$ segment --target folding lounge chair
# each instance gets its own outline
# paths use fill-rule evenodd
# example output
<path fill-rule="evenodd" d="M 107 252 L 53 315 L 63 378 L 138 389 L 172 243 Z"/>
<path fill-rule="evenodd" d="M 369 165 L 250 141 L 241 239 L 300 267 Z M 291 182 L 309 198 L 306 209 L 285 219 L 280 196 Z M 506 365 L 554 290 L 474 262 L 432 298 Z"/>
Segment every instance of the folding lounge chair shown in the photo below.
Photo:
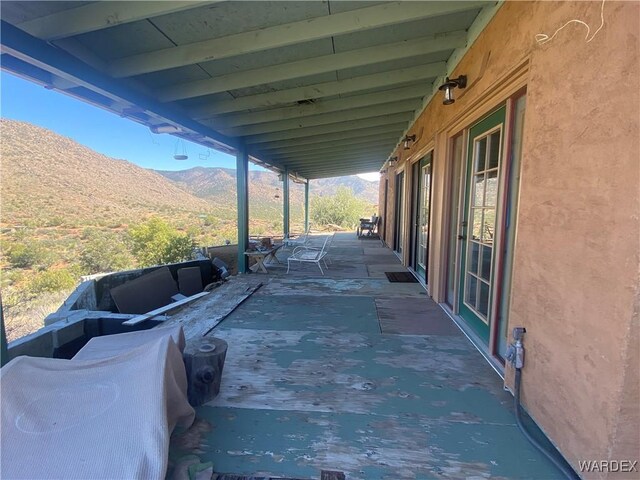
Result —
<path fill-rule="evenodd" d="M 331 235 L 326 238 L 321 248 L 314 247 L 300 246 L 296 247 L 291 255 L 287 259 L 288 268 L 286 269 L 288 274 L 291 266 L 291 262 L 310 263 L 315 263 L 319 268 L 323 276 L 324 272 L 320 263 L 322 262 L 327 270 L 328 268 L 325 258 L 328 253 L 328 245 L 330 245 L 330 240 L 334 237 Z"/>

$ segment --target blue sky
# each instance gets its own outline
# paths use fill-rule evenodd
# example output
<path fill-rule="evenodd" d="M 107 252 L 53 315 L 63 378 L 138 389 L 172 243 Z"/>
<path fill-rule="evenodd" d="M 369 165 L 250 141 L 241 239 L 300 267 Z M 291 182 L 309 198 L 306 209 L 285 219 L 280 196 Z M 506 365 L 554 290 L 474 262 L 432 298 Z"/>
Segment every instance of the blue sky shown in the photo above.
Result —
<path fill-rule="evenodd" d="M 182 153 L 183 145 L 176 145 L 177 139 L 167 134 L 156 135 L 151 133 L 147 127 L 61 93 L 1 71 L 0 76 L 0 117 L 24 121 L 52 130 L 57 133 L 68 137 L 98 152 L 114 158 L 127 160 L 142 167 L 163 170 L 183 170 L 197 166 L 235 168 L 235 157 L 188 142 L 184 142 L 189 159 L 184 161 L 178 161 L 173 158 L 174 152 Z M 369 180 L 377 180 L 378 174 L 358 175 Z M 255 165 L 250 164 L 251 170 L 265 170 Z"/>
<path fill-rule="evenodd" d="M 46 89 L 39 85 L 2 71 L 0 75 L 0 117 L 24 121 L 52 130 L 57 133 L 69 137 L 90 148 L 113 158 L 124 159 L 143 167 L 164 170 L 181 170 L 199 166 L 235 168 L 235 157 L 211 149 L 207 159 L 201 159 L 200 155 L 207 156 L 208 150 L 202 146 L 184 141 L 189 158 L 185 161 L 175 161 L 173 157 L 176 147 L 176 138 L 166 134 L 154 135 L 144 126 L 61 93 Z M 263 169 L 252 165 L 252 169 Z"/>

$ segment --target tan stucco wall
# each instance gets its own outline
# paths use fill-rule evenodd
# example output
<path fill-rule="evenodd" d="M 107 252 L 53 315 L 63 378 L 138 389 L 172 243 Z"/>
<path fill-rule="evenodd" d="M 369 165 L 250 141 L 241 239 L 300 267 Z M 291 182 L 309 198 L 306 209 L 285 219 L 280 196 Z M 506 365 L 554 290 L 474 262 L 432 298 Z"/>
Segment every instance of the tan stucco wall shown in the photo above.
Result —
<path fill-rule="evenodd" d="M 600 2 L 505 2 L 451 75 L 468 74 L 469 86 L 452 106 L 442 106 L 440 96 L 430 103 L 410 130 L 420 138 L 409 152 L 395 152 L 405 159 L 432 142 L 435 146 L 430 293 L 440 302 L 444 295 L 442 255 L 448 168 L 445 130 L 472 109 L 483 116 L 482 99 L 499 90 L 508 72 L 528 60 L 527 94 L 520 193 L 509 326 L 526 326 L 527 363 L 523 373 L 523 398 L 526 408 L 576 469 L 578 460 L 623 459 L 640 449 L 639 381 L 637 317 L 638 285 L 640 160 L 639 129 L 640 112 L 639 53 L 640 3 L 607 1 L 604 8 L 605 26 L 591 42 L 585 43 L 585 27 L 570 24 L 545 46 L 536 44 L 535 34 L 551 33 L 570 19 L 581 19 L 592 26 L 592 33 L 600 24 Z M 391 173 L 388 212 L 393 215 L 394 181 Z M 505 94 L 496 93 L 494 108 L 509 95 Z M 387 228 L 386 242 L 392 244 L 392 228 Z"/>

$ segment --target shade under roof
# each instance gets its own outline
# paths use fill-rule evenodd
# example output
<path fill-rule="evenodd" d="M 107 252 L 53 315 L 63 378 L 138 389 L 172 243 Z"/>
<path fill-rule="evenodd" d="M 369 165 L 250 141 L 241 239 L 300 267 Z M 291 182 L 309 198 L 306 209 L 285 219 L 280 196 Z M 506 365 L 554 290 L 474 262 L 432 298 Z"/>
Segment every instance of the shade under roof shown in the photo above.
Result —
<path fill-rule="evenodd" d="M 187 2 L 156 1 L 136 2 L 2 1 L 2 67 L 150 126 L 169 125 L 180 137 L 227 152 L 245 145 L 253 159 L 310 179 L 379 170 L 434 89 L 434 83 L 447 74 L 448 62 L 468 45 L 470 27 L 496 10 L 496 2 L 479 1 L 417 2 L 286 1 L 264 2 L 231 1 Z"/>

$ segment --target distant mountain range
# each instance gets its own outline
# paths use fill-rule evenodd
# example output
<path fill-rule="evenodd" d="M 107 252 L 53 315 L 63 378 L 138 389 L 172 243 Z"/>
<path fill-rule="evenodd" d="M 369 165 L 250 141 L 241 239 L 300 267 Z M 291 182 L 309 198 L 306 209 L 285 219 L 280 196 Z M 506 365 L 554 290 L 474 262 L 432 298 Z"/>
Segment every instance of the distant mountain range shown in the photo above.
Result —
<path fill-rule="evenodd" d="M 236 191 L 235 169 L 197 167 L 182 171 L 157 171 L 141 168 L 127 161 L 110 158 L 49 130 L 27 123 L 3 119 L 0 123 L 2 165 L 1 184 L 2 211 L 0 219 L 4 227 L 31 223 L 41 227 L 53 219 L 57 222 L 82 225 L 90 224 L 92 220 L 130 223 L 153 214 L 180 217 L 194 214 L 218 215 L 223 218 L 235 217 Z M 282 184 L 274 173 L 251 171 L 250 176 L 250 204 L 257 215 L 281 212 Z M 373 204 L 377 203 L 378 184 L 354 176 L 311 181 L 310 195 L 331 195 L 340 186 L 350 187 L 356 195 Z M 291 182 L 292 211 L 302 210 L 304 187 Z"/>

